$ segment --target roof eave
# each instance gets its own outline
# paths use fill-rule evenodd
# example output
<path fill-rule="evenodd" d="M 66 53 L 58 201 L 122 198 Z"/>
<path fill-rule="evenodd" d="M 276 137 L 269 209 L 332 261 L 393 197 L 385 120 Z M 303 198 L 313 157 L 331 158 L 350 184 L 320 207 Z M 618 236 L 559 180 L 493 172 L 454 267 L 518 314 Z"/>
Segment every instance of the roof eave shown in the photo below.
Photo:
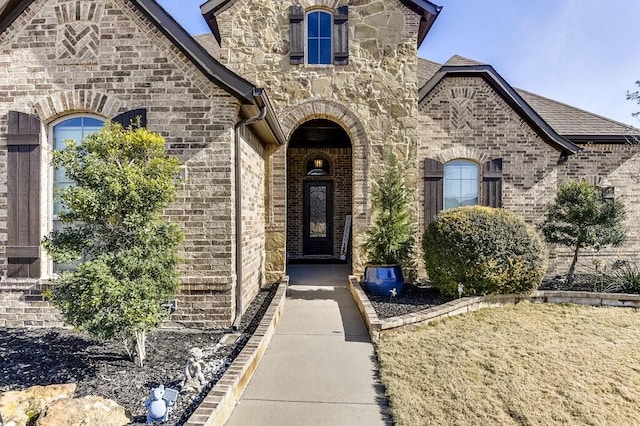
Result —
<path fill-rule="evenodd" d="M 35 0 L 8 0 L 3 6 L 0 12 L 0 34 L 4 32 L 15 20 L 19 16 L 24 12 L 24 10 Z"/>
<path fill-rule="evenodd" d="M 523 99 L 490 65 L 475 65 L 471 66 L 443 66 L 423 87 L 419 89 L 419 103 L 447 76 L 467 76 L 471 75 L 480 76 L 489 84 L 524 118 L 540 132 L 550 144 L 560 151 L 567 154 L 575 154 L 583 150 L 580 147 L 558 133 L 534 110 Z"/>
<path fill-rule="evenodd" d="M 219 44 L 221 43 L 221 37 L 219 28 L 216 17 L 219 12 L 226 9 L 230 4 L 232 0 L 208 0 L 200 6 L 201 13 L 206 22 L 210 29 L 213 35 Z"/>
<path fill-rule="evenodd" d="M 438 6 L 427 0 L 403 0 L 404 4 L 421 17 L 418 33 L 418 38 L 417 42 L 419 48 L 420 47 L 440 13 L 442 9 L 442 6 Z"/>
<path fill-rule="evenodd" d="M 562 135 L 567 139 L 574 143 L 583 145 L 590 144 L 613 144 L 617 145 L 628 144 L 640 144 L 640 134 L 605 135 L 594 135 L 580 134 L 578 135 Z"/>
<path fill-rule="evenodd" d="M 266 114 L 264 120 L 256 121 L 249 125 L 252 129 L 264 139 L 268 144 L 282 145 L 286 145 L 286 137 L 281 127 L 273 106 L 264 89 L 260 88 L 256 88 L 254 92 L 256 103 L 251 105 L 244 105 L 241 109 L 241 114 L 243 118 L 247 118 L 259 115 L 260 111 L 264 109 Z"/>
<path fill-rule="evenodd" d="M 204 73 L 207 78 L 241 101 L 254 103 L 253 95 L 254 85 L 225 67 L 214 58 L 181 26 L 154 0 L 128 0 L 134 5 L 177 47 Z"/>

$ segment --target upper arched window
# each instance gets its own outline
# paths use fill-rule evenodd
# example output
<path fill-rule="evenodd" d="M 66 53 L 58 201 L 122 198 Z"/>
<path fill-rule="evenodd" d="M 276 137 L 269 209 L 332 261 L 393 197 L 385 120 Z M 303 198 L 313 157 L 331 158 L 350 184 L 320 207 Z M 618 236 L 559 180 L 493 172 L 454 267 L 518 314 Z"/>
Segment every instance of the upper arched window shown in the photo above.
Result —
<path fill-rule="evenodd" d="M 307 64 L 332 64 L 332 15 L 325 11 L 312 11 L 307 14 Z"/>
<path fill-rule="evenodd" d="M 479 168 L 477 164 L 473 162 L 465 160 L 454 160 L 444 165 L 444 208 L 447 209 L 463 206 L 476 205 L 479 201 Z"/>
<path fill-rule="evenodd" d="M 104 120 L 99 118 L 87 116 L 76 116 L 78 117 L 68 118 L 53 125 L 53 150 L 64 150 L 66 146 L 65 142 L 71 140 L 79 143 L 87 136 L 100 130 L 104 124 Z M 73 184 L 66 176 L 64 169 L 60 168 L 55 168 L 53 172 L 53 214 L 56 215 L 60 213 L 62 206 L 59 199 L 55 194 L 60 190 Z"/>

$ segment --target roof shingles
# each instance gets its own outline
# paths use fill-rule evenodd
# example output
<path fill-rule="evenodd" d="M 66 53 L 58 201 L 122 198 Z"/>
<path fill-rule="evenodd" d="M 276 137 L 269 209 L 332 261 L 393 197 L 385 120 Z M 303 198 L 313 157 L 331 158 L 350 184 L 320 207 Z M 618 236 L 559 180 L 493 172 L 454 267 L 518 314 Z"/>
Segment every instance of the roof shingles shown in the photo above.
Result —
<path fill-rule="evenodd" d="M 546 98 L 521 89 L 514 89 L 521 98 L 550 126 L 559 134 L 565 136 L 607 136 L 640 137 L 640 130 L 636 128 L 563 103 Z M 442 65 L 435 62 L 418 58 L 418 86 L 423 87 L 438 71 Z M 455 55 L 444 65 L 451 66 L 474 66 L 482 63 Z"/>

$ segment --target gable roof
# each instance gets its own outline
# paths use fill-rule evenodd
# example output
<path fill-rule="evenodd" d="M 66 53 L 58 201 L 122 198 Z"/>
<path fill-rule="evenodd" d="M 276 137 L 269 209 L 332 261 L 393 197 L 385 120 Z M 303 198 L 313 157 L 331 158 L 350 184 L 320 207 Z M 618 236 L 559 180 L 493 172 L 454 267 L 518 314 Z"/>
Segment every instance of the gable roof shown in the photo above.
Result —
<path fill-rule="evenodd" d="M 128 0 L 186 56 L 209 80 L 242 102 L 241 114 L 254 117 L 262 107 L 266 109 L 266 121 L 269 128 L 267 133 L 262 132 L 271 143 L 285 144 L 286 139 L 265 91 L 257 87 L 239 75 L 224 66 L 209 54 L 205 48 L 193 39 L 183 27 L 179 24 L 154 0 Z M 34 0 L 8 0 L 6 7 L 0 11 L 0 33 L 4 32 Z M 263 130 L 264 123 L 255 123 L 255 129 Z"/>
<path fill-rule="evenodd" d="M 606 143 L 625 143 L 640 138 L 640 130 L 636 128 L 584 110 L 517 88 L 512 89 L 550 126 L 559 134 L 573 143 L 597 142 Z M 418 86 L 423 87 L 440 69 L 442 65 L 418 57 Z M 460 65 L 466 64 L 478 65 L 482 63 L 456 55 L 447 61 L 447 65 L 455 64 Z"/>
<path fill-rule="evenodd" d="M 530 105 L 555 129 L 566 138 L 578 143 L 596 142 L 615 143 L 624 143 L 636 138 L 640 137 L 640 130 L 636 128 L 596 114 L 520 89 L 515 89 L 526 102 Z"/>
<path fill-rule="evenodd" d="M 418 33 L 418 46 L 421 45 L 442 9 L 442 6 L 438 6 L 432 3 L 428 0 L 399 0 L 406 6 L 421 17 Z M 221 44 L 221 37 L 217 20 L 217 15 L 226 10 L 234 4 L 237 0 L 207 0 L 201 7 L 201 12 L 218 43 Z"/>
<path fill-rule="evenodd" d="M 504 79 L 489 65 L 443 65 L 436 73 L 419 91 L 419 103 L 447 76 L 476 76 L 481 77 L 524 119 L 553 146 L 564 154 L 574 154 L 580 151 L 580 147 L 574 144 L 560 135 L 540 117 Z"/>

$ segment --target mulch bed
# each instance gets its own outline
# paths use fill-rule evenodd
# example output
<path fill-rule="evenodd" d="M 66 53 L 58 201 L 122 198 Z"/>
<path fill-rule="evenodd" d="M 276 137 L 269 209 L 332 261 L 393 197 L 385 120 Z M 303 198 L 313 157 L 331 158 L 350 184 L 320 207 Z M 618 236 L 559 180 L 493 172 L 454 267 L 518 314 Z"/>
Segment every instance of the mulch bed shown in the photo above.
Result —
<path fill-rule="evenodd" d="M 407 283 L 402 293 L 396 297 L 392 298 L 385 296 L 379 296 L 370 293 L 363 287 L 379 318 L 384 319 L 403 315 L 416 312 L 449 302 L 454 298 L 442 295 L 434 288 L 430 286 L 428 282 L 422 282 L 417 285 Z M 538 290 L 551 290 L 597 292 L 603 292 L 608 291 L 608 284 L 612 284 L 602 277 L 602 275 L 592 274 L 577 274 L 573 285 L 568 288 L 563 279 L 556 277 L 549 277 L 544 280 Z"/>
<path fill-rule="evenodd" d="M 435 288 L 428 286 L 420 286 L 406 283 L 403 292 L 399 295 L 393 298 L 385 296 L 373 295 L 365 290 L 379 318 L 384 319 L 416 312 L 451 301 L 453 297 L 441 295 Z"/>
<path fill-rule="evenodd" d="M 183 425 L 210 389 L 226 370 L 254 332 L 275 294 L 278 285 L 274 285 L 267 289 L 260 291 L 244 315 L 238 332 L 242 336 L 232 345 L 220 345 L 220 339 L 225 335 L 225 331 L 160 330 L 148 336 L 146 365 L 140 369 L 129 360 L 121 342 L 105 342 L 65 329 L 16 329 L 0 328 L 0 392 L 25 389 L 31 386 L 67 383 L 77 383 L 75 396 L 96 395 L 112 399 L 130 411 L 134 417 L 134 425 L 146 424 L 145 400 L 149 397 L 151 389 L 161 384 L 179 390 L 189 349 L 197 346 L 204 351 L 205 368 L 203 372 L 209 382 L 199 394 L 180 394 L 166 424 Z"/>

